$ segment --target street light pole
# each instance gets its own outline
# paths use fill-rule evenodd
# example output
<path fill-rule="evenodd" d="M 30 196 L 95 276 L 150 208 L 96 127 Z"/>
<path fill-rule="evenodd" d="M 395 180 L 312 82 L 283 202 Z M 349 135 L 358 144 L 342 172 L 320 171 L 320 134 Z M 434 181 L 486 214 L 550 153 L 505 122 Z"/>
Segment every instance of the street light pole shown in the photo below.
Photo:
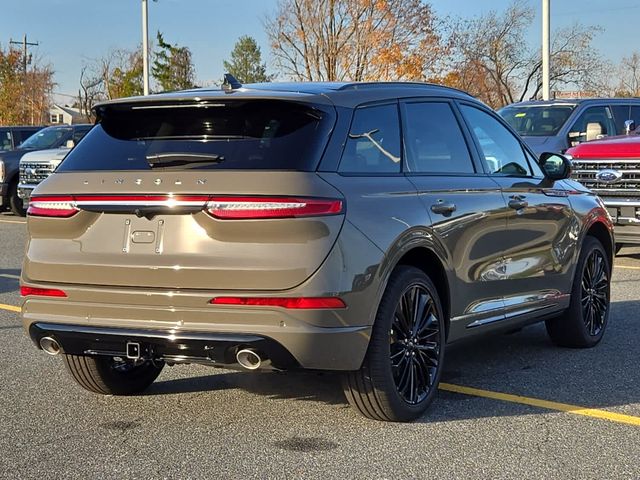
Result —
<path fill-rule="evenodd" d="M 550 100 L 550 0 L 542 0 L 542 92 L 543 100 Z"/>
<path fill-rule="evenodd" d="M 142 0 L 142 30 L 143 62 L 143 86 L 144 96 L 149 95 L 149 63 L 148 40 L 148 0 Z"/>

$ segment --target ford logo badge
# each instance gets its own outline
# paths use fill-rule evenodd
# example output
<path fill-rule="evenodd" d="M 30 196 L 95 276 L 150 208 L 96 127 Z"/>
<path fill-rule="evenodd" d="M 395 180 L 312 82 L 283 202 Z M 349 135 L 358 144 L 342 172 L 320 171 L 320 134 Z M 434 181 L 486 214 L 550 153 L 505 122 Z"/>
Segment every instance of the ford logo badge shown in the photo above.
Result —
<path fill-rule="evenodd" d="M 608 184 L 616 183 L 616 182 L 620 181 L 623 175 L 621 171 L 610 169 L 605 169 L 597 172 L 596 175 L 596 179 L 600 182 Z"/>

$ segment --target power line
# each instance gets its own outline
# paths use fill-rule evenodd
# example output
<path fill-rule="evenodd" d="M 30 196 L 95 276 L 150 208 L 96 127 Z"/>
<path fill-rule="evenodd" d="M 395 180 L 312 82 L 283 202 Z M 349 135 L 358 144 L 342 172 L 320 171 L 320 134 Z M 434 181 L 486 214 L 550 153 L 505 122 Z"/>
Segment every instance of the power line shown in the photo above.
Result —
<path fill-rule="evenodd" d="M 23 49 L 23 69 L 26 74 L 27 70 L 27 66 L 31 61 L 31 56 L 28 52 L 28 46 L 37 46 L 40 44 L 37 42 L 28 42 L 26 33 L 24 35 L 22 41 L 14 41 L 10 38 L 9 44 L 22 45 Z"/>

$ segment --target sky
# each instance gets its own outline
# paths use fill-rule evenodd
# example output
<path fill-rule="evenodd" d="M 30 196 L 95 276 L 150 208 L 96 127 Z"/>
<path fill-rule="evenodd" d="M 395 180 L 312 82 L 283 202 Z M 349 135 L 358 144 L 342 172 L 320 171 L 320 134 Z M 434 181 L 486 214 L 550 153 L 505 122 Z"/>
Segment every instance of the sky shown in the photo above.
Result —
<path fill-rule="evenodd" d="M 5 49 L 10 39 L 21 40 L 25 32 L 29 40 L 40 44 L 31 51 L 46 62 L 51 63 L 55 71 L 56 97 L 59 102 L 73 102 L 72 96 L 77 95 L 80 72 L 82 65 L 102 56 L 113 48 L 133 49 L 141 43 L 141 0 L 0 0 L 0 45 Z M 155 31 L 162 31 L 166 40 L 191 49 L 196 70 L 196 79 L 199 84 L 210 84 L 221 79 L 223 72 L 222 61 L 228 58 L 236 40 L 243 35 L 253 36 L 261 47 L 264 61 L 272 68 L 268 44 L 263 25 L 264 19 L 276 10 L 277 0 L 149 0 L 149 36 L 155 38 Z M 594 45 L 609 61 L 616 63 L 637 48 L 635 39 L 640 17 L 640 1 L 622 0 L 611 2 L 600 0 L 551 0 L 552 30 L 578 22 L 587 25 L 599 25 L 603 30 L 596 38 Z M 502 11 L 510 4 L 512 0 L 430 0 L 431 4 L 437 15 L 471 17 L 493 10 Z M 532 45 L 540 42 L 540 18 L 541 0 L 529 0 L 538 13 L 527 39 Z"/>

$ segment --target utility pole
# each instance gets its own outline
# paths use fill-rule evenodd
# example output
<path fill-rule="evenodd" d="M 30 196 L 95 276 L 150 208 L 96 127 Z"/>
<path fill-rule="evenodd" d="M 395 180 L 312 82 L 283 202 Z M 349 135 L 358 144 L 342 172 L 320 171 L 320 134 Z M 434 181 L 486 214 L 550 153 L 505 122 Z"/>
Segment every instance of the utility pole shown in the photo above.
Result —
<path fill-rule="evenodd" d="M 30 62 L 30 56 L 28 53 L 28 46 L 37 46 L 40 44 L 36 42 L 34 43 L 27 41 L 27 36 L 28 35 L 24 34 L 22 42 L 10 40 L 9 44 L 22 45 L 23 49 L 23 70 L 26 75 L 27 67 Z"/>
<path fill-rule="evenodd" d="M 550 100 L 550 0 L 542 0 L 542 92 L 543 100 Z"/>
<path fill-rule="evenodd" d="M 143 59 L 143 91 L 145 96 L 149 94 L 149 63 L 148 40 L 148 0 L 142 0 L 142 29 Z"/>

